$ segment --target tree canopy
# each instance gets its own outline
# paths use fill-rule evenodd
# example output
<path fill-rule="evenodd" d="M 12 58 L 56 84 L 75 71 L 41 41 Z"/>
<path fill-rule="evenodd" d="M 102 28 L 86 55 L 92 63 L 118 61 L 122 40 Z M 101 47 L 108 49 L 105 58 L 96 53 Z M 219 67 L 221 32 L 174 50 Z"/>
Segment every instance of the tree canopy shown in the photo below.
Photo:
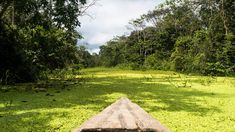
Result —
<path fill-rule="evenodd" d="M 57 68 L 62 68 L 77 61 L 78 48 L 76 47 L 77 41 L 82 36 L 74 29 L 81 24 L 78 19 L 78 16 L 82 15 L 86 2 L 86 0 L 26 0 L 22 1 L 18 0 L 1 0 L 0 3 L 0 78 L 1 82 L 21 82 L 37 80 L 42 72 L 46 70 L 53 70 Z"/>
<path fill-rule="evenodd" d="M 172 70 L 184 72 L 190 72 L 199 73 L 207 75 L 227 75 L 235 72 L 235 24 L 235 12 L 234 14 L 235 4 L 233 0 L 168 0 L 148 13 L 143 15 L 139 18 L 130 22 L 133 27 L 134 31 L 132 31 L 130 35 L 115 38 L 109 41 L 106 45 L 101 47 L 100 58 L 104 66 L 125 66 L 130 67 L 133 69 L 151 69 Z M 150 24 L 153 26 L 144 26 Z"/>

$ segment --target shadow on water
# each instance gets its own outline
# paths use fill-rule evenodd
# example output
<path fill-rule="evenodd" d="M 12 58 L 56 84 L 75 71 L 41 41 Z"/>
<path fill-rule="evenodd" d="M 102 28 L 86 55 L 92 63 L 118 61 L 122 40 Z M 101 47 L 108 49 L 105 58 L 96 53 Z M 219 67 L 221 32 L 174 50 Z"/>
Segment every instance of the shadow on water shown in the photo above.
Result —
<path fill-rule="evenodd" d="M 125 95 L 133 101 L 142 106 L 150 111 L 157 111 L 161 110 L 172 111 L 177 111 L 196 112 L 202 115 L 206 114 L 211 111 L 215 112 L 221 112 L 218 108 L 207 105 L 208 106 L 202 105 L 198 105 L 204 103 L 204 100 L 201 99 L 201 97 L 217 97 L 220 95 L 216 95 L 212 93 L 209 93 L 196 90 L 189 87 L 180 88 L 176 88 L 170 84 L 169 84 L 164 80 L 159 80 L 160 83 L 143 83 L 147 81 L 144 79 L 125 79 L 113 78 L 107 77 L 109 78 L 100 78 L 88 83 L 87 85 L 91 87 L 91 89 L 96 87 L 100 88 L 98 96 L 101 95 L 109 95 L 115 93 L 120 93 Z M 145 105 L 147 102 L 151 102 L 153 106 Z M 158 106 L 158 104 L 163 104 L 163 106 L 161 105 Z M 93 83 L 95 82 L 101 82 L 99 83 Z M 110 81 L 109 83 L 107 82 Z"/>
<path fill-rule="evenodd" d="M 87 112 L 96 113 L 100 111 L 122 96 L 127 96 L 131 100 L 139 105 L 149 112 L 162 111 L 181 111 L 197 113 L 197 115 L 201 116 L 205 115 L 209 112 L 220 112 L 219 108 L 205 104 L 206 102 L 201 98 L 206 97 L 219 97 L 220 95 L 199 91 L 190 87 L 180 88 L 173 87 L 165 78 L 156 78 L 152 80 L 148 78 L 133 78 L 113 76 L 115 77 L 106 76 L 108 77 L 93 77 L 85 78 L 85 81 L 75 85 L 69 85 L 64 88 L 59 88 L 51 89 L 45 92 L 41 92 L 37 93 L 33 91 L 24 92 L 12 91 L 5 93 L 0 93 L 1 97 L 0 102 L 3 105 L 0 108 L 0 122 L 5 122 L 1 127 L 6 127 L 10 124 L 14 124 L 16 122 L 14 127 L 23 131 L 25 130 L 24 126 L 19 126 L 19 124 L 23 124 L 34 125 L 34 130 L 45 127 L 45 130 L 51 130 L 49 123 L 51 119 L 56 117 L 71 118 L 64 113 L 61 116 L 61 112 L 45 112 L 46 114 L 39 113 L 34 111 L 41 110 L 50 110 L 60 108 L 64 109 L 73 108 L 74 110 L 81 109 L 87 110 Z M 10 99 L 12 103 L 8 102 L 8 107 L 7 103 Z M 85 121 L 88 117 L 84 117 Z M 53 127 L 53 131 L 57 129 Z M 62 126 L 58 126 L 59 129 Z M 32 130 L 26 129 L 28 131 Z M 151 103 L 151 105 L 147 104 Z"/>

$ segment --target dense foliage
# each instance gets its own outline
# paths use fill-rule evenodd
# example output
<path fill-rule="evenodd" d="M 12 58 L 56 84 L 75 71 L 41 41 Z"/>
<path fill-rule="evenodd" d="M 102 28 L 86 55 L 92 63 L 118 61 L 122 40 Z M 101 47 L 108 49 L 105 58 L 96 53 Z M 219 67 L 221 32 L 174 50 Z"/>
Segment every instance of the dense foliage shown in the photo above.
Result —
<path fill-rule="evenodd" d="M 94 53 L 91 54 L 86 47 L 87 46 L 81 45 L 78 47 L 77 56 L 77 58 L 76 65 L 77 63 L 79 68 L 83 68 L 94 67 L 99 66 L 99 58 L 98 54 Z"/>
<path fill-rule="evenodd" d="M 147 14 L 141 16 L 141 18 L 132 21 L 131 24 L 134 30 L 129 36 L 121 36 L 109 41 L 106 45 L 101 47 L 100 56 L 102 65 L 107 66 L 112 66 L 129 67 L 133 69 L 151 69 L 172 70 L 184 72 L 193 72 L 208 75 L 226 75 L 235 72 L 235 2 L 232 0 L 167 0 L 166 2 Z M 145 26 L 150 24 L 153 26 Z"/>
<path fill-rule="evenodd" d="M 0 83 L 18 82 L 33 81 L 39 78 L 42 71 L 51 70 L 64 67 L 78 61 L 77 54 L 78 56 L 78 49 L 76 46 L 78 38 L 81 38 L 80 34 L 75 31 L 75 28 L 80 25 L 78 17 L 82 12 L 82 7 L 86 4 L 86 0 L 15 0 L 1 0 L 0 3 Z"/>

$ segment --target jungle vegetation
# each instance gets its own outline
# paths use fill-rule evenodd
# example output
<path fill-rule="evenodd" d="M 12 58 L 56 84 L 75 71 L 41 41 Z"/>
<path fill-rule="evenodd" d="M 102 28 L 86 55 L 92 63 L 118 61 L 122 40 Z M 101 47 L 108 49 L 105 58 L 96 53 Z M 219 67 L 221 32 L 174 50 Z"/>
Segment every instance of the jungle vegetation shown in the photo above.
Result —
<path fill-rule="evenodd" d="M 128 35 L 118 36 L 109 41 L 105 45 L 101 46 L 99 54 L 88 52 L 85 46 L 78 46 L 77 41 L 82 38 L 82 34 L 75 29 L 81 25 L 78 18 L 94 3 L 89 4 L 87 0 L 0 0 L 0 130 L 4 132 L 25 131 L 69 131 L 80 126 L 84 122 L 104 109 L 116 100 L 124 96 L 136 103 L 172 131 L 235 131 L 235 80 L 234 76 L 235 70 L 235 0 L 167 0 L 153 10 L 130 22 L 131 33 Z"/>
<path fill-rule="evenodd" d="M 0 3 L 0 83 L 5 84 L 19 82 L 30 82 L 35 81 L 44 77 L 46 71 L 50 72 L 56 69 L 62 69 L 71 65 L 72 64 L 78 64 L 82 62 L 81 54 L 85 54 L 88 53 L 77 46 L 77 40 L 83 36 L 74 29 L 81 25 L 78 19 L 88 7 L 86 0 L 26 0 L 22 1 L 16 0 L 1 0 Z"/>
<path fill-rule="evenodd" d="M 118 66 L 118 67 L 134 69 L 147 69 L 170 70 L 188 73 L 197 73 L 205 75 L 230 75 L 235 72 L 235 2 L 232 0 L 167 0 L 166 2 L 156 7 L 155 10 L 151 11 L 137 19 L 130 22 L 131 28 L 134 30 L 127 36 L 124 35 L 116 37 L 111 40 L 105 45 L 100 47 L 101 48 L 100 55 L 100 61 L 102 66 L 113 67 Z"/>

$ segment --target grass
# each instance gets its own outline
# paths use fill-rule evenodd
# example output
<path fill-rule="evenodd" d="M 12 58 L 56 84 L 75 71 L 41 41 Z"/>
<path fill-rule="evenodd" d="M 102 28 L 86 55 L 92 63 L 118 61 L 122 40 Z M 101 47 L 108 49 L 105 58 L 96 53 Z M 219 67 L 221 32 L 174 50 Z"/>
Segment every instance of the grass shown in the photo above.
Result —
<path fill-rule="evenodd" d="M 71 81 L 63 81 L 63 86 L 59 85 L 52 85 L 44 90 L 40 91 L 30 90 L 36 84 L 19 84 L 16 86 L 9 86 L 4 89 L 11 89 L 4 92 L 0 92 L 0 132 L 10 132 L 19 131 L 23 132 L 34 131 L 60 131 L 64 132 L 80 126 L 83 122 L 101 111 L 106 107 L 121 97 L 126 96 L 131 100 L 139 105 L 168 128 L 172 131 L 189 131 L 187 132 L 208 131 L 230 132 L 235 131 L 235 78 L 219 77 L 189 76 L 172 72 L 158 71 L 135 71 L 101 68 L 95 68 L 91 69 L 86 69 L 82 70 L 82 75 L 78 75 Z M 41 84 L 40 87 L 46 87 Z"/>

